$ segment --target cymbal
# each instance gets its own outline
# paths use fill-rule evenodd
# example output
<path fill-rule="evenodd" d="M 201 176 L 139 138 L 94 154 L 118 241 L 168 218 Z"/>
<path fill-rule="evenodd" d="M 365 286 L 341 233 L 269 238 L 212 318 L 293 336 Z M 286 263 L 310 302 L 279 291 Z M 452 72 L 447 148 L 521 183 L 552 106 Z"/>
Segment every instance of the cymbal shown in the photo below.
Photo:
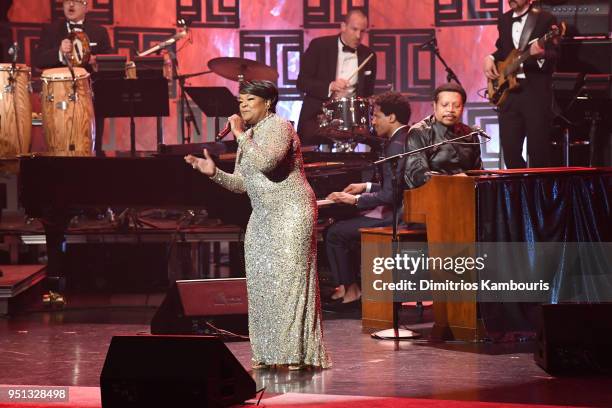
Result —
<path fill-rule="evenodd" d="M 235 57 L 221 57 L 212 59 L 207 63 L 210 70 L 223 77 L 230 80 L 237 81 L 263 80 L 276 81 L 278 78 L 278 72 L 272 68 L 262 63 L 252 60 Z"/>

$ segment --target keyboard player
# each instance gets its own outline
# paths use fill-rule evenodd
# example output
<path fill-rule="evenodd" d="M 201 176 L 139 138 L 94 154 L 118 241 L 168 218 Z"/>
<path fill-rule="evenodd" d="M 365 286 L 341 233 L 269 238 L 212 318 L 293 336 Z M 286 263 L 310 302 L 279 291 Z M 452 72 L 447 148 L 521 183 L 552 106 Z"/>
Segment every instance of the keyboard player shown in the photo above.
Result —
<path fill-rule="evenodd" d="M 335 301 L 334 308 L 350 308 L 357 303 L 361 296 L 356 268 L 352 267 L 354 258 L 359 260 L 360 228 L 387 226 L 392 224 L 392 204 L 393 197 L 391 164 L 385 163 L 382 169 L 383 184 L 365 183 L 350 184 L 343 191 L 332 193 L 326 198 L 335 202 L 356 206 L 360 212 L 359 216 L 337 222 L 328 228 L 325 234 L 325 244 L 332 277 L 339 285 L 330 297 Z M 403 153 L 405 148 L 411 111 L 410 103 L 407 97 L 395 92 L 388 92 L 375 97 L 372 123 L 378 136 L 385 140 L 384 153 L 386 157 Z M 397 170 L 397 178 L 403 181 L 403 162 Z M 399 202 L 397 208 L 401 207 Z"/>
<path fill-rule="evenodd" d="M 409 151 L 428 146 L 453 138 L 472 133 L 473 129 L 461 122 L 467 96 L 465 91 L 460 85 L 453 83 L 448 83 L 435 88 L 433 99 L 433 105 L 434 113 L 411 127 L 407 139 Z M 478 135 L 472 135 L 466 139 L 443 145 L 437 148 L 424 151 L 406 158 L 404 180 L 407 188 L 416 188 L 426 183 L 433 174 L 443 174 L 448 175 L 461 174 L 468 170 L 482 169 L 481 152 Z"/>

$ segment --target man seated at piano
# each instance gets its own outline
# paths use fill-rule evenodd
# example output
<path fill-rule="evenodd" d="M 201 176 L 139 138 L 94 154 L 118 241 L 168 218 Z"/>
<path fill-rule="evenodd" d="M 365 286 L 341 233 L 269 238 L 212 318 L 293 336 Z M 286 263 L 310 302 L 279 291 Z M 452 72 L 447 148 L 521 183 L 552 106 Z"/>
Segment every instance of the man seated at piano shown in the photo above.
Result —
<path fill-rule="evenodd" d="M 332 300 L 336 300 L 339 308 L 346 308 L 351 303 L 355 304 L 362 297 L 358 281 L 358 269 L 352 266 L 354 258 L 359 260 L 360 228 L 387 226 L 392 225 L 392 206 L 393 202 L 392 177 L 392 168 L 388 162 L 382 165 L 382 184 L 368 183 L 349 184 L 343 191 L 330 194 L 327 198 L 336 202 L 355 206 L 361 211 L 359 216 L 337 222 L 328 228 L 325 235 L 325 244 L 332 277 L 339 285 L 331 296 Z M 386 157 L 404 152 L 411 114 L 411 107 L 407 97 L 395 92 L 388 92 L 375 97 L 372 123 L 378 137 L 385 139 L 384 152 Z M 403 181 L 403 161 L 397 169 L 397 178 Z"/>
<path fill-rule="evenodd" d="M 465 90 L 459 85 L 455 83 L 448 83 L 435 88 L 433 99 L 434 113 L 411 127 L 408 133 L 407 142 L 407 152 L 428 146 L 450 139 L 471 133 L 473 129 L 461 122 L 463 111 L 467 98 Z M 482 169 L 480 142 L 476 134 L 459 141 L 444 145 L 412 155 L 406 157 L 404 168 L 405 168 L 404 179 L 406 186 L 410 189 L 418 187 L 424 184 L 435 174 L 442 174 L 449 175 L 462 174 L 468 170 Z"/>

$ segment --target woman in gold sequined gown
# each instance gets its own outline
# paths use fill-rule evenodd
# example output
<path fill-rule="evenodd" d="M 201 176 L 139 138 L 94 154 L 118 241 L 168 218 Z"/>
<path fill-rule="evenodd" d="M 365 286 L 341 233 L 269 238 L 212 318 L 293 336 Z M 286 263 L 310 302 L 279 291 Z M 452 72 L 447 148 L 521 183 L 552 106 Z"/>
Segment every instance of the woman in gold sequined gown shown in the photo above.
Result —
<path fill-rule="evenodd" d="M 234 173 L 229 174 L 218 169 L 205 149 L 203 159 L 189 155 L 185 157 L 186 162 L 222 186 L 236 193 L 248 193 L 253 209 L 245 234 L 245 256 L 249 309 L 249 330 L 254 368 L 265 368 L 270 366 L 288 365 L 291 370 L 311 367 L 326 368 L 332 366 L 323 342 L 316 264 L 316 238 L 314 230 L 317 214 L 314 194 L 305 176 L 299 139 L 291 124 L 274 113 L 279 91 L 270 81 L 242 82 L 240 89 L 240 116 L 234 115 L 228 119 L 239 146 Z M 245 131 L 245 125 L 253 126 Z"/>

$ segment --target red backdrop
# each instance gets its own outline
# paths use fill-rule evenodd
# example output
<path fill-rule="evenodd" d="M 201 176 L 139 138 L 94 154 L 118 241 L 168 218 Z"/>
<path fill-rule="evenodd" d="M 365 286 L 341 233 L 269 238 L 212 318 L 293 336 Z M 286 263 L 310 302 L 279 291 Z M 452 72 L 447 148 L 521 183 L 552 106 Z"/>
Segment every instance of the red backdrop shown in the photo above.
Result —
<path fill-rule="evenodd" d="M 154 0 L 91 0 L 89 17 L 106 26 L 117 52 L 128 55 L 130 48 L 143 50 L 173 34 L 179 16 L 191 21 L 190 37 L 177 45 L 181 74 L 206 70 L 208 60 L 222 56 L 241 56 L 262 61 L 277 68 L 281 74 L 278 83 L 282 96 L 278 113 L 296 122 L 301 104 L 299 92 L 295 88 L 300 55 L 312 38 L 338 32 L 339 22 L 348 9 L 355 7 L 364 8 L 370 17 L 370 32 L 365 40 L 377 53 L 378 60 L 377 93 L 390 88 L 408 93 L 413 99 L 413 121 L 417 121 L 431 112 L 430 94 L 434 87 L 446 80 L 446 72 L 430 51 L 420 51 L 417 46 L 435 35 L 442 55 L 458 75 L 469 95 L 464 121 L 469 124 L 478 124 L 497 135 L 496 115 L 478 92 L 486 86 L 481 70 L 483 56 L 492 51 L 496 33 L 495 20 L 507 6 L 503 0 Z M 29 64 L 31 51 L 37 43 L 41 25 L 61 15 L 61 0 L 15 1 L 9 13 L 13 38 L 25 48 L 24 62 Z M 104 140 L 105 150 L 129 150 L 129 129 L 127 119 L 107 119 Z M 180 143 L 180 116 L 177 111 L 176 84 L 170 84 L 173 94 L 170 105 L 171 116 L 163 119 L 164 143 Z M 137 150 L 156 150 L 156 120 L 147 118 L 137 120 Z M 235 93 L 237 84 L 212 74 L 189 79 L 188 86 L 226 86 Z M 202 131 L 202 136 L 194 136 L 193 141 L 207 141 L 213 138 L 213 120 L 208 121 L 193 104 Z M 488 167 L 497 167 L 498 145 L 496 141 L 483 148 Z"/>

